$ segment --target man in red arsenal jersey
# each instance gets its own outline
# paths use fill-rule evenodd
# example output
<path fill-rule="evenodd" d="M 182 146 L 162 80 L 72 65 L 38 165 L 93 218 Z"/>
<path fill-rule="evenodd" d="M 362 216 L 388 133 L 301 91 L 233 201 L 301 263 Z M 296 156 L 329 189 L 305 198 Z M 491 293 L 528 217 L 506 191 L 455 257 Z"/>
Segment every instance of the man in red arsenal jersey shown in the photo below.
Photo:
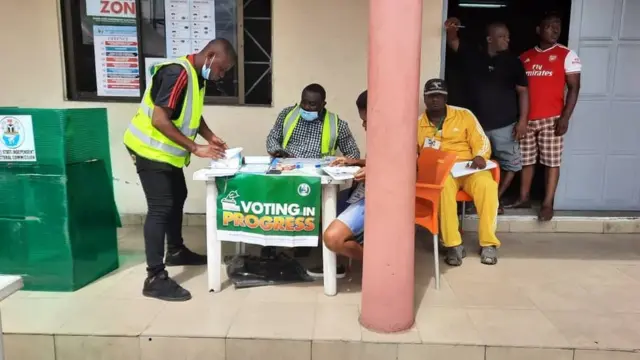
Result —
<path fill-rule="evenodd" d="M 536 30 L 540 38 L 539 45 L 523 53 L 520 58 L 525 68 L 529 84 L 529 104 L 528 129 L 525 137 L 520 140 L 523 168 L 519 200 L 509 207 L 516 208 L 531 207 L 529 197 L 532 180 L 534 176 L 534 166 L 538 157 L 540 163 L 546 167 L 545 185 L 546 191 L 539 215 L 539 221 L 550 221 L 553 216 L 553 203 L 558 182 L 563 146 L 563 137 L 567 132 L 570 118 L 574 110 L 579 95 L 581 65 L 580 60 L 575 52 L 562 45 L 557 43 L 561 30 L 561 18 L 555 14 L 549 14 L 544 17 Z M 565 98 L 565 87 L 568 91 Z"/>

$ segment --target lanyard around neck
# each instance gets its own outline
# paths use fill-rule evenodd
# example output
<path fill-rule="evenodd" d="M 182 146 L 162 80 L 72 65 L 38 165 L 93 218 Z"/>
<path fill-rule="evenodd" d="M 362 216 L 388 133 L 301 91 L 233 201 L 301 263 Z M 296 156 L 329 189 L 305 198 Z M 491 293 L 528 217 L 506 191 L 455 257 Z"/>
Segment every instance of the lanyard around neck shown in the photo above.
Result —
<path fill-rule="evenodd" d="M 440 132 L 443 126 L 443 124 L 446 118 L 446 115 L 441 117 L 439 122 L 436 125 L 436 123 L 431 121 L 427 115 L 427 118 L 431 124 L 433 124 L 436 129 L 436 133 Z"/>

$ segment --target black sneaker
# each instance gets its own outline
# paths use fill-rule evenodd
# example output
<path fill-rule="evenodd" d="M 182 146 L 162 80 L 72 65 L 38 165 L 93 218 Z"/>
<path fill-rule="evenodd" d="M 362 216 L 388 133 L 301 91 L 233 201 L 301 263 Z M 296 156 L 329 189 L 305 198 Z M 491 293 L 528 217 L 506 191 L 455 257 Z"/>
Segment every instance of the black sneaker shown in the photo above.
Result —
<path fill-rule="evenodd" d="M 207 265 L 207 257 L 204 255 L 197 254 L 185 247 L 173 253 L 168 252 L 166 256 L 165 261 L 166 266 L 187 266 L 191 265 L 195 266 L 200 265 Z"/>
<path fill-rule="evenodd" d="M 145 280 L 142 292 L 144 296 L 161 300 L 174 302 L 187 301 L 192 298 L 191 293 L 182 287 L 169 277 L 167 271 L 163 271 L 154 276 L 149 277 Z"/>
<path fill-rule="evenodd" d="M 323 267 L 321 266 L 316 266 L 318 267 L 311 268 L 307 270 L 307 274 L 313 278 L 319 279 L 323 278 Z M 342 265 L 338 265 L 336 274 L 337 274 L 336 278 L 341 279 L 345 277 L 346 275 L 346 268 Z"/>

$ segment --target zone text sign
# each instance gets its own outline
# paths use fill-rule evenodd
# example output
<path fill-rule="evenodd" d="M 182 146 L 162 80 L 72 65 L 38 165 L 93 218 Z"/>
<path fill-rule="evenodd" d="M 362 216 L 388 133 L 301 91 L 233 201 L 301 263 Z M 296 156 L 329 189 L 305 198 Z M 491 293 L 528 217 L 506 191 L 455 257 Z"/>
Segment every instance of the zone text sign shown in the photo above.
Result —
<path fill-rule="evenodd" d="M 87 5 L 87 15 L 97 17 L 106 17 L 129 18 L 136 18 L 136 4 L 135 0 L 87 0 L 86 7 Z"/>

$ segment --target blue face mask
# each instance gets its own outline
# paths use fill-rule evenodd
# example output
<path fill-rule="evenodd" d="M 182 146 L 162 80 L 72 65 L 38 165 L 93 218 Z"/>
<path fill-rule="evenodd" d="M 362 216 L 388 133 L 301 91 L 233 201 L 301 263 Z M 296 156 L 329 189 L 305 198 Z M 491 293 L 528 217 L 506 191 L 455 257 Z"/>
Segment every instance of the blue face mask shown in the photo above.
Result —
<path fill-rule="evenodd" d="M 208 66 L 206 63 L 206 61 L 201 70 L 201 74 L 204 79 L 207 80 L 216 80 L 214 79 L 209 79 L 209 77 L 211 73 L 211 66 L 215 57 L 215 55 L 214 55 L 211 60 Z"/>
<path fill-rule="evenodd" d="M 319 116 L 317 111 L 307 111 L 301 108 L 300 111 L 300 117 L 306 121 L 313 121 L 317 119 L 318 117 Z"/>

